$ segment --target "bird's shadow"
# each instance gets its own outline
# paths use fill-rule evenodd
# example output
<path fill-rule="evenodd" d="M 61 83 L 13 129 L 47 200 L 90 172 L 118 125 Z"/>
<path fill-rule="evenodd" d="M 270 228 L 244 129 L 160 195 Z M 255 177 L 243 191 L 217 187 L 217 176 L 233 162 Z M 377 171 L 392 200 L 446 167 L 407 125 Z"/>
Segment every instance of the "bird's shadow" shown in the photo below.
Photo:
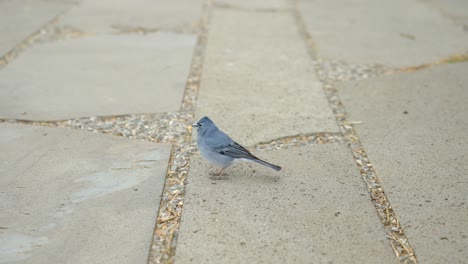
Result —
<path fill-rule="evenodd" d="M 244 164 L 246 163 L 232 166 L 225 171 L 226 175 L 216 178 L 212 179 L 212 181 L 221 181 L 244 182 L 252 182 L 256 184 L 274 184 L 279 182 L 286 176 L 284 170 L 278 172 L 270 169 L 261 167 L 254 164 Z"/>

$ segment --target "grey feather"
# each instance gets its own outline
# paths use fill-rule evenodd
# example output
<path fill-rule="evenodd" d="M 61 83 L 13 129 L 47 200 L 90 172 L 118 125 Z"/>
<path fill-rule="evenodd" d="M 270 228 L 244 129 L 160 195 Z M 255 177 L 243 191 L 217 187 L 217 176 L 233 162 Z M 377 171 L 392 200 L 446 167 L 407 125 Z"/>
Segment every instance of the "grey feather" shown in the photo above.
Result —
<path fill-rule="evenodd" d="M 281 167 L 262 160 L 253 155 L 245 148 L 231 139 L 227 134 L 217 128 L 217 126 L 207 117 L 205 117 L 192 126 L 197 128 L 198 135 L 197 136 L 197 142 L 202 156 L 212 163 L 223 168 L 230 166 L 235 160 L 245 160 L 252 161 L 271 168 L 278 171 L 281 170 Z"/>

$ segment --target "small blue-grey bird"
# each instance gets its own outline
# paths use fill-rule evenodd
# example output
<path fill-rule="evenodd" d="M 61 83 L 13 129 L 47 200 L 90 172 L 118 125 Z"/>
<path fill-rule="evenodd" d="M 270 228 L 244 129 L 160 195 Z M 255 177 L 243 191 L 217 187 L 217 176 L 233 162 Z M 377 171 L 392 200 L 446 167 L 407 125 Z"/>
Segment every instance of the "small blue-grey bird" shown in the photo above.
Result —
<path fill-rule="evenodd" d="M 202 156 L 215 165 L 222 168 L 220 172 L 214 175 L 220 176 L 226 168 L 233 164 L 234 161 L 243 160 L 256 162 L 273 169 L 277 171 L 281 170 L 281 167 L 267 162 L 260 159 L 251 154 L 247 149 L 234 141 L 214 124 L 211 119 L 207 117 L 204 117 L 192 126 L 197 128 L 198 135 L 197 136 L 197 143 Z"/>

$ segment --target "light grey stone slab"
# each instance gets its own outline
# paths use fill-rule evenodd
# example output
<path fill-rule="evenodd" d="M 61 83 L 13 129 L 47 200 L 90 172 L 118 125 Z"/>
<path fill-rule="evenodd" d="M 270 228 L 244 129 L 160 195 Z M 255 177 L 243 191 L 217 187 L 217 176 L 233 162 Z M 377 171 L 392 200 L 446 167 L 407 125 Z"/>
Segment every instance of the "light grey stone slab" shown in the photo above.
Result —
<path fill-rule="evenodd" d="M 322 0 L 312 1 L 299 0 L 299 8 L 301 13 L 316 45 L 318 56 L 326 59 L 341 60 L 353 63 L 381 64 L 392 67 L 405 67 L 434 62 L 458 53 L 465 53 L 468 49 L 468 34 L 461 28 L 432 8 L 418 1 L 395 0 L 386 2 L 367 0 L 355 0 L 343 2 Z"/>
<path fill-rule="evenodd" d="M 0 117 L 7 118 L 38 120 L 54 120 L 85 116 L 108 115 L 116 115 L 138 113 L 178 111 L 181 102 L 190 67 L 193 50 L 196 40 L 196 36 L 170 33 L 158 33 L 145 36 L 129 35 L 125 36 L 107 35 L 54 42 L 32 47 L 0 72 Z"/>
<path fill-rule="evenodd" d="M 17 0 L 13 1 L 0 1 L 0 57 L 4 55 L 18 44 L 51 20 L 71 6 L 71 1 L 65 1 L 51 0 L 47 1 L 41 0 Z"/>
<path fill-rule="evenodd" d="M 170 151 L 170 145 L 136 141 L 117 137 L 74 130 L 6 124 L 0 124 L 0 212 L 0 263 L 146 263 L 166 172 Z"/>
<path fill-rule="evenodd" d="M 458 24 L 462 26 L 466 33 L 468 30 L 468 1 L 462 0 L 422 0 L 437 10 L 443 15 L 453 20 Z"/>
<path fill-rule="evenodd" d="M 251 145 L 258 142 L 295 134 L 323 131 L 339 131 L 319 82 L 316 76 L 304 43 L 299 34 L 292 15 L 288 13 L 271 13 L 236 11 L 224 9 L 216 9 L 213 15 L 206 48 L 205 61 L 196 113 L 197 117 L 210 116 L 214 122 L 242 144 Z"/>
<path fill-rule="evenodd" d="M 233 7 L 239 7 L 253 9 L 283 9 L 290 8 L 290 5 L 287 0 L 271 0 L 267 1 L 261 0 L 219 0 L 215 2 L 217 3 L 224 4 Z"/>
<path fill-rule="evenodd" d="M 161 29 L 165 30 L 172 29 L 176 30 L 186 28 L 191 28 L 198 25 L 204 0 L 180 0 L 176 1 L 166 0 L 102 0 L 98 1 L 90 0 L 83 0 L 61 23 L 61 25 L 71 27 L 89 33 L 124 32 L 127 30 L 138 28 L 155 29 Z"/>
<path fill-rule="evenodd" d="M 467 113 L 468 91 L 466 87 L 468 80 L 468 63 L 439 66 L 410 74 L 401 74 L 361 82 L 344 84 L 340 87 L 343 101 L 351 119 L 364 122 L 356 126 L 357 132 L 394 207 L 421 263 L 465 263 L 468 258 L 468 184 L 467 172 L 468 168 L 468 128 Z"/>
<path fill-rule="evenodd" d="M 257 156 L 282 166 L 284 171 L 276 172 L 263 166 L 251 163 L 239 163 L 227 170 L 227 179 L 214 181 L 210 179 L 209 173 L 217 169 L 209 165 L 199 155 L 193 159 L 189 173 L 186 198 L 176 253 L 176 263 L 332 263 L 394 263 L 396 260 L 387 238 L 349 151 L 344 144 L 328 144 L 265 152 L 254 152 Z"/>

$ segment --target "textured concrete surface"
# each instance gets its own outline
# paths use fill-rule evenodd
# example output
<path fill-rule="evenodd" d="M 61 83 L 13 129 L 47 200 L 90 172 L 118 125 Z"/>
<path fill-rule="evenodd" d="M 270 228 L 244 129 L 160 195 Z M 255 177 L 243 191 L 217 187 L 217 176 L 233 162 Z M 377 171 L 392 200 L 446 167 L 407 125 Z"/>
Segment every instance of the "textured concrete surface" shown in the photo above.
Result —
<path fill-rule="evenodd" d="M 310 132 L 337 131 L 337 125 L 315 73 L 304 44 L 295 25 L 294 18 L 288 13 L 249 12 L 218 9 L 213 14 L 208 40 L 197 108 L 197 119 L 207 115 L 241 144 L 248 145 L 284 136 Z"/>
<path fill-rule="evenodd" d="M 114 0 L 0 0 L 0 57 L 73 4 L 77 4 L 51 29 L 41 31 L 39 41 L 29 42 L 0 69 L 0 119 L 58 120 L 79 117 L 84 118 L 60 125 L 175 143 L 168 190 L 162 191 L 171 146 L 73 130 L 0 123 L 0 263 L 145 263 L 150 250 L 150 263 L 176 258 L 176 263 L 393 263 L 397 260 L 349 148 L 343 143 L 329 143 L 322 134 L 307 146 L 297 147 L 306 138 L 280 139 L 274 145 L 282 149 L 253 153 L 284 168 L 280 173 L 253 163 L 242 163 L 226 170 L 230 177 L 213 182 L 208 174 L 216 169 L 197 155 L 188 163 L 192 147 L 182 146 L 193 111 L 179 112 L 197 37 L 201 37 L 193 72 L 183 104 L 186 110 L 196 106 L 196 119 L 208 115 L 238 142 L 247 146 L 281 137 L 314 132 L 338 132 L 337 125 L 313 66 L 321 68 L 321 78 L 338 80 L 378 78 L 370 81 L 347 82 L 338 88 L 353 121 L 363 121 L 357 131 L 420 263 L 465 263 L 467 258 L 468 203 L 467 156 L 467 63 L 443 65 L 409 74 L 394 72 L 389 77 L 375 77 L 383 68 L 412 66 L 433 62 L 468 51 L 467 0 L 400 0 L 381 2 L 367 0 L 335 1 L 278 0 L 215 0 Z M 309 48 L 299 26 L 302 15 L 320 60 L 313 62 L 308 53 Z M 154 230 L 159 201 L 163 201 L 158 229 Z M 103 119 L 94 115 L 137 115 Z M 388 67 L 371 67 L 377 63 Z M 340 103 L 331 100 L 332 107 Z"/>
<path fill-rule="evenodd" d="M 193 48 L 196 40 L 194 35 L 166 33 L 158 33 L 145 36 L 130 35 L 124 36 L 113 36 L 107 35 L 48 43 L 32 47 L 0 72 L 0 117 L 35 120 L 49 120 L 66 119 L 74 117 L 172 111 L 178 111 L 192 59 Z"/>
<path fill-rule="evenodd" d="M 440 12 L 444 16 L 454 21 L 462 27 L 464 31 L 468 33 L 468 1 L 462 0 L 422 0 L 426 3 Z"/>
<path fill-rule="evenodd" d="M 363 121 L 356 128 L 361 140 L 383 183 L 394 208 L 398 213 L 417 256 L 421 263 L 465 263 L 468 255 L 468 179 L 466 175 L 468 162 L 468 128 L 467 113 L 468 91 L 466 87 L 468 80 L 468 62 L 435 67 L 411 74 L 400 74 L 363 82 L 343 84 L 341 88 L 342 97 L 352 120 Z M 361 102 L 365 98 L 366 104 Z"/>
<path fill-rule="evenodd" d="M 384 2 L 369 0 L 356 0 L 343 2 L 323 0 L 311 1 L 299 0 L 299 8 L 315 43 L 318 56 L 327 59 L 344 60 L 351 63 L 358 63 L 381 64 L 392 67 L 405 67 L 423 64 L 437 61 L 457 53 L 465 53 L 468 49 L 468 33 L 434 9 L 419 1 L 396 0 L 389 2 Z"/>
<path fill-rule="evenodd" d="M 71 1 L 64 1 L 54 0 L 50 1 L 38 0 L 16 0 L 14 1 L 0 1 L 0 57 L 4 55 L 22 41 L 58 15 L 68 9 L 71 5 Z"/>
<path fill-rule="evenodd" d="M 61 23 L 61 25 L 71 27 L 89 33 L 122 32 L 135 30 L 143 28 L 150 30 L 160 30 L 190 28 L 194 26 L 198 25 L 200 17 L 203 1 L 201 0 L 180 0 L 176 1 L 158 0 L 102 0 L 98 1 L 90 0 L 83 0 Z"/>
<path fill-rule="evenodd" d="M 346 146 L 339 144 L 329 144 L 303 147 L 286 150 L 254 153 L 260 157 L 283 166 L 283 171 L 279 173 L 259 165 L 248 163 L 240 163 L 227 170 L 228 175 L 226 180 L 211 181 L 208 173 L 214 169 L 199 156 L 194 158 L 189 173 L 186 199 L 176 254 L 176 263 L 242 263 L 246 261 L 253 263 L 395 263 L 393 254 L 358 171 Z"/>
<path fill-rule="evenodd" d="M 74 130 L 5 124 L 0 124 L 0 211 L 0 263 L 145 263 L 151 239 L 161 192 L 163 187 L 171 145 L 144 142 Z"/>
<path fill-rule="evenodd" d="M 272 0 L 268 1 L 260 0 L 219 0 L 215 2 L 218 3 L 222 5 L 226 5 L 234 8 L 238 7 L 242 8 L 253 9 L 253 10 L 257 9 L 262 10 L 283 9 L 290 8 L 290 5 L 287 0 Z"/>

